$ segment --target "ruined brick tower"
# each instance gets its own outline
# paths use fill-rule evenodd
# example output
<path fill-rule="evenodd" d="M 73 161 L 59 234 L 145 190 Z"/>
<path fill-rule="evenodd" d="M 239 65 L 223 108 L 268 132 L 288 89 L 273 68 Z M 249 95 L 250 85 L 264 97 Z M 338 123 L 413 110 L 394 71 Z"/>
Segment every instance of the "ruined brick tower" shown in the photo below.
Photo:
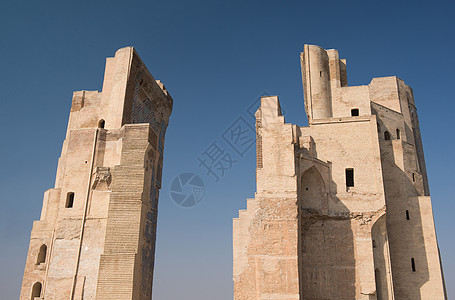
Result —
<path fill-rule="evenodd" d="M 40 221 L 34 221 L 20 296 L 20 300 L 39 299 L 53 300 L 72 299 L 151 299 L 158 201 L 162 172 L 164 139 L 173 101 L 161 82 L 154 79 L 134 49 L 128 46 L 117 51 L 115 57 L 107 58 L 102 92 L 94 91 L 80 91 L 74 93 L 67 131 L 58 165 L 55 187 L 45 192 Z"/>
<path fill-rule="evenodd" d="M 347 83 L 346 60 L 340 60 L 336 50 L 325 50 L 317 46 L 305 45 L 301 60 L 306 112 L 309 123 L 308 128 L 286 123 L 281 113 L 278 97 L 263 97 L 256 115 L 257 145 L 257 191 L 254 199 L 247 199 L 247 210 L 241 210 L 233 223 L 234 300 L 267 299 L 411 299 L 447 299 L 435 231 L 419 125 L 412 89 L 397 77 L 374 78 L 369 85 L 349 87 Z"/>

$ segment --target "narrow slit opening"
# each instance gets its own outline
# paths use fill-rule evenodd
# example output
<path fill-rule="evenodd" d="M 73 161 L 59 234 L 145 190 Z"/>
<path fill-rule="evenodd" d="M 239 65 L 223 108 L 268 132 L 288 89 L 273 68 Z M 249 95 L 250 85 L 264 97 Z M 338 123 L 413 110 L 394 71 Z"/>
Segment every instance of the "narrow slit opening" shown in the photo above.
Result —
<path fill-rule="evenodd" d="M 75 196 L 74 192 L 68 192 L 67 195 L 65 206 L 65 208 L 72 208 L 74 204 L 74 194 Z"/>
<path fill-rule="evenodd" d="M 47 251 L 47 246 L 44 244 L 40 246 L 39 252 L 37 257 L 37 261 L 36 264 L 38 265 L 44 263 L 45 263 Z"/>
<path fill-rule="evenodd" d="M 354 187 L 354 169 L 350 168 L 349 168 L 345 170 L 346 176 L 346 187 Z"/>

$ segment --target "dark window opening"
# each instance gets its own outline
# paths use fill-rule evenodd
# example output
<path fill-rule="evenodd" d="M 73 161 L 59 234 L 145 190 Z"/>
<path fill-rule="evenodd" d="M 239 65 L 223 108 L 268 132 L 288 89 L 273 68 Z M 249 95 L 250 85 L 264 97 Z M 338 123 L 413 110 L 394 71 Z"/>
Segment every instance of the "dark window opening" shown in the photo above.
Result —
<path fill-rule="evenodd" d="M 396 129 L 396 132 L 397 140 L 400 140 L 401 138 L 400 130 L 398 129 Z"/>
<path fill-rule="evenodd" d="M 359 109 L 351 109 L 351 116 L 359 116 Z"/>
<path fill-rule="evenodd" d="M 412 179 L 414 183 L 416 181 L 415 174 L 416 173 L 412 173 Z"/>
<path fill-rule="evenodd" d="M 376 248 L 376 243 L 374 239 L 372 242 L 373 249 L 374 248 Z"/>
<path fill-rule="evenodd" d="M 412 272 L 416 272 L 415 262 L 414 258 L 411 258 L 411 264 Z"/>
<path fill-rule="evenodd" d="M 47 250 L 47 246 L 44 244 L 40 247 L 37 259 L 37 263 L 36 264 L 38 265 L 42 263 L 45 263 Z"/>
<path fill-rule="evenodd" d="M 385 131 L 384 134 L 384 139 L 387 140 L 391 140 L 391 136 L 389 132 L 387 131 Z"/>
<path fill-rule="evenodd" d="M 74 194 L 73 192 L 69 192 L 67 195 L 65 207 L 68 208 L 72 208 L 74 204 Z"/>
<path fill-rule="evenodd" d="M 406 219 L 409 220 L 410 220 L 410 215 L 408 210 L 406 210 Z"/>
<path fill-rule="evenodd" d="M 36 282 L 33 286 L 32 289 L 31 300 L 35 300 L 33 299 L 37 298 L 41 297 L 41 292 L 42 286 L 40 282 Z"/>
<path fill-rule="evenodd" d="M 98 124 L 98 128 L 104 128 L 105 126 L 105 121 L 102 119 L 101 119 Z"/>
<path fill-rule="evenodd" d="M 323 77 L 322 71 L 320 71 L 320 77 Z"/>
<path fill-rule="evenodd" d="M 349 187 L 354 187 L 354 169 L 350 168 L 351 169 L 346 169 L 346 186 Z"/>

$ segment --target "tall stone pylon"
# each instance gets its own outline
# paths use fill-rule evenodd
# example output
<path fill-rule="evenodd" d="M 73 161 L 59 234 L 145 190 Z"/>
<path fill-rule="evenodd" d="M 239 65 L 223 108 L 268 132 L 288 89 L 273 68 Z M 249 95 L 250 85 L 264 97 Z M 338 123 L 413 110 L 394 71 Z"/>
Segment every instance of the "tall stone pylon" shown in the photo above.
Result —
<path fill-rule="evenodd" d="M 345 60 L 339 58 L 338 50 L 327 50 L 315 45 L 305 45 L 300 57 L 303 81 L 305 106 L 309 126 L 303 127 L 285 122 L 277 96 L 262 97 L 260 107 L 256 113 L 257 153 L 257 190 L 254 198 L 247 201 L 247 210 L 241 210 L 233 222 L 233 275 L 235 300 L 278 299 L 311 300 L 333 299 L 386 300 L 447 299 L 442 267 L 436 235 L 416 105 L 412 89 L 396 76 L 371 79 L 370 85 L 348 86 Z"/>
<path fill-rule="evenodd" d="M 56 300 L 69 299 L 150 299 L 152 291 L 158 200 L 163 164 L 163 150 L 165 134 L 174 101 L 161 82 L 154 79 L 132 46 L 117 50 L 115 57 L 107 58 L 102 92 L 94 91 L 74 91 L 67 130 L 58 164 L 55 187 L 45 192 L 40 220 L 33 224 L 20 297 L 21 300 L 36 299 Z"/>

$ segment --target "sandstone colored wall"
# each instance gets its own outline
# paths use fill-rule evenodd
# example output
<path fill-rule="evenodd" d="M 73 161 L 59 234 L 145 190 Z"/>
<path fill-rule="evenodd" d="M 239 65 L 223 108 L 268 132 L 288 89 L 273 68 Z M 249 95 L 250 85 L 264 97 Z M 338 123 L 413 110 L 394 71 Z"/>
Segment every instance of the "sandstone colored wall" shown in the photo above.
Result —
<path fill-rule="evenodd" d="M 386 81 L 392 92 L 388 93 L 381 93 L 381 97 L 375 99 L 378 103 L 372 102 L 373 113 L 378 117 L 381 156 L 387 205 L 387 228 L 390 246 L 394 291 L 397 299 L 444 299 L 443 282 L 430 199 L 428 185 L 419 126 L 412 91 L 403 81 L 395 77 L 390 77 Z M 385 131 L 389 132 L 391 136 L 390 141 L 385 139 Z"/>
<path fill-rule="evenodd" d="M 240 211 L 239 218 L 234 219 L 234 299 L 445 299 L 442 273 L 436 239 L 420 132 L 412 90 L 397 77 L 374 78 L 368 86 L 347 87 L 346 61 L 339 59 L 337 50 L 325 50 L 315 45 L 305 45 L 301 58 L 306 111 L 309 122 L 308 128 L 287 124 L 281 114 L 277 97 L 264 97 L 256 114 L 257 146 L 257 192 L 254 199 L 249 199 L 246 210 Z M 348 176 L 349 171 L 354 173 L 352 185 Z M 358 115 L 353 115 L 353 110 L 358 110 Z"/>
<path fill-rule="evenodd" d="M 160 82 L 155 81 L 133 48 L 127 47 L 117 51 L 114 57 L 107 59 L 105 76 L 102 92 L 92 91 L 74 92 L 67 132 L 58 166 L 55 187 L 45 193 L 41 218 L 34 222 L 21 291 L 20 299 L 69 299 L 151 299 L 158 193 L 161 183 L 164 137 L 172 107 L 172 99 Z M 69 199 L 72 192 L 74 197 L 70 205 Z M 39 258 L 45 253 L 44 260 Z"/>
<path fill-rule="evenodd" d="M 262 161 L 263 167 L 257 169 L 258 189 L 255 199 L 248 200 L 248 210 L 240 212 L 239 218 L 234 220 L 234 299 L 299 299 L 299 293 L 297 240 L 298 230 L 298 210 L 296 204 L 297 198 L 294 162 L 293 128 L 290 124 L 284 124 L 284 119 L 281 115 L 277 97 L 270 97 L 261 99 L 261 110 L 257 113 L 259 125 L 261 129 L 262 143 Z"/>

